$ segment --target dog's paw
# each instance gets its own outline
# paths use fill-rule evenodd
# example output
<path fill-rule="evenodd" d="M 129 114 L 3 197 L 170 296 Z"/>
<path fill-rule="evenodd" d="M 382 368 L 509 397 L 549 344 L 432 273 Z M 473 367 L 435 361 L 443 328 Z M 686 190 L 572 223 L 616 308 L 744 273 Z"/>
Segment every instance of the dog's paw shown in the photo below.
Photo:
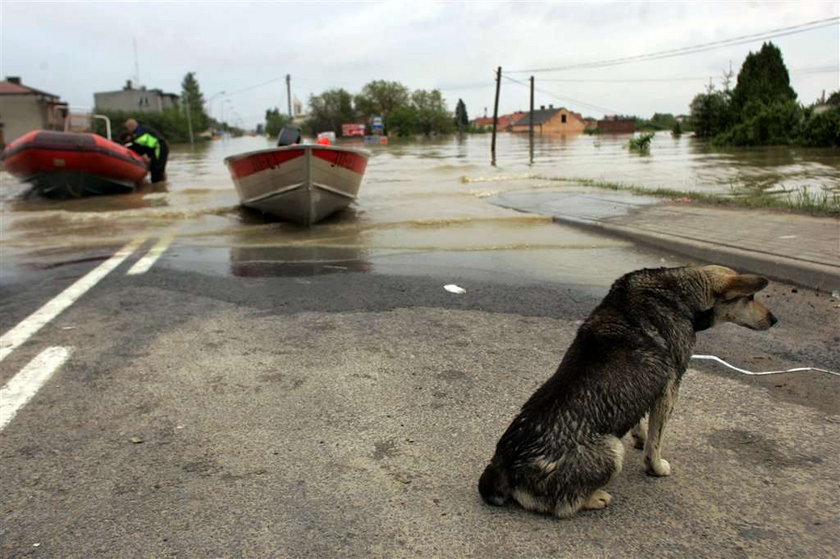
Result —
<path fill-rule="evenodd" d="M 648 475 L 660 477 L 670 476 L 671 472 L 671 468 L 669 462 L 663 459 L 659 459 L 655 461 L 652 461 L 646 458 L 646 470 Z"/>
<path fill-rule="evenodd" d="M 584 509 L 593 510 L 602 509 L 609 505 L 612 500 L 612 496 L 605 491 L 599 489 L 592 494 L 583 506 Z"/>

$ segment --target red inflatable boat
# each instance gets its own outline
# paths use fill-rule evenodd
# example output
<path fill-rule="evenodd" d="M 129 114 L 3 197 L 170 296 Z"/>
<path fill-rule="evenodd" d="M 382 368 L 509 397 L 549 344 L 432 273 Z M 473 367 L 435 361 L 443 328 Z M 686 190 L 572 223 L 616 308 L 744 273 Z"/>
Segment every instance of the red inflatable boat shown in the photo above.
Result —
<path fill-rule="evenodd" d="M 148 170 L 146 162 L 137 154 L 125 147 L 96 134 L 37 130 L 28 133 L 9 144 L 0 155 L 0 163 L 5 171 L 25 181 L 32 183 L 35 192 L 50 197 L 76 197 L 105 194 L 114 194 L 134 191 L 142 181 Z"/>

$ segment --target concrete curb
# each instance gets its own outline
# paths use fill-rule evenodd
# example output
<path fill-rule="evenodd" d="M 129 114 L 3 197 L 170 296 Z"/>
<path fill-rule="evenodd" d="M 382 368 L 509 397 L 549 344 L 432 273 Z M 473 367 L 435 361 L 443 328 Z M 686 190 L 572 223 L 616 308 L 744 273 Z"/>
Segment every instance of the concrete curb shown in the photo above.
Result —
<path fill-rule="evenodd" d="M 769 278 L 825 292 L 840 291 L 840 268 L 790 258 L 778 255 L 749 251 L 707 242 L 646 231 L 628 226 L 564 216 L 553 216 L 553 222 L 578 227 L 599 233 L 611 235 L 631 240 L 640 244 L 662 249 L 687 256 L 705 262 L 723 265 L 734 268 L 739 271 L 760 274 Z"/>

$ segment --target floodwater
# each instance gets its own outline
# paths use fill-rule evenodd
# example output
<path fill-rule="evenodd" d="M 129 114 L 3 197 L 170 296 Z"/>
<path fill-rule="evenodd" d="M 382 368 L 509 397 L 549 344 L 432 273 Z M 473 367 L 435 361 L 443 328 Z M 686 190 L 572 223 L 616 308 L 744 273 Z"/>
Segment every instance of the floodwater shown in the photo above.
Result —
<path fill-rule="evenodd" d="M 767 148 L 716 151 L 694 138 L 657 134 L 647 156 L 626 150 L 627 136 L 537 138 L 532 160 L 526 135 L 501 134 L 497 141 L 497 166 L 490 165 L 490 134 L 365 146 L 344 142 L 373 152 L 356 205 L 308 230 L 278 222 L 239 207 L 237 196 L 222 160 L 228 155 L 272 146 L 268 139 L 248 137 L 220 140 L 194 146 L 173 146 L 167 170 L 170 179 L 164 188 L 117 196 L 60 201 L 21 197 L 27 186 L 0 171 L 0 202 L 3 211 L 0 226 L 0 282 L 4 283 L 38 269 L 54 267 L 136 238 L 175 237 L 166 260 L 170 267 L 242 276 L 297 275 L 351 271 L 416 274 L 425 273 L 490 276 L 500 281 L 559 280 L 605 286 L 623 271 L 661 261 L 661 256 L 639 250 L 627 243 L 562 227 L 544 217 L 520 213 L 490 204 L 489 197 L 505 192 L 563 188 L 551 177 L 593 179 L 645 186 L 730 194 L 751 189 L 787 192 L 803 189 L 836 193 L 840 182 L 840 150 Z"/>

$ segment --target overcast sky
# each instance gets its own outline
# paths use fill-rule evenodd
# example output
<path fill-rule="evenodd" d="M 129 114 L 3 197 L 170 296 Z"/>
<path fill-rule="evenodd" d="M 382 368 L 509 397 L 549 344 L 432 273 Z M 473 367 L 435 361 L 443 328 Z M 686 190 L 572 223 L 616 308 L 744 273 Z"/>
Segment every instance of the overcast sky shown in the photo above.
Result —
<path fill-rule="evenodd" d="M 72 105 L 92 106 L 95 91 L 117 90 L 135 76 L 135 40 L 141 85 L 179 94 L 184 73 L 195 71 L 206 100 L 215 97 L 211 107 L 215 117 L 237 114 L 248 127 L 262 121 L 266 108 L 277 106 L 286 111 L 285 73 L 291 74 L 292 95 L 305 103 L 309 96 L 337 86 L 357 94 L 365 83 L 378 79 L 399 81 L 411 89 L 441 89 L 451 110 L 463 98 L 470 117 L 492 115 L 495 67 L 503 66 L 503 73 L 576 64 L 674 49 L 767 31 L 840 15 L 840 2 L 749 2 L 505 3 L 497 2 L 322 2 L 288 3 L 156 2 L 41 3 L 0 0 L 0 75 L 22 77 L 23 83 L 61 96 Z M 596 118 L 608 112 L 649 116 L 656 112 L 687 113 L 691 98 L 732 64 L 736 73 L 748 52 L 760 49 L 761 40 L 684 56 L 607 67 L 536 73 L 536 104 L 565 106 Z M 771 40 L 780 47 L 800 102 L 811 103 L 822 93 L 839 89 L 840 28 L 836 25 Z M 504 79 L 501 92 L 500 113 L 528 108 L 528 89 Z M 530 72 L 508 74 L 526 82 Z"/>

